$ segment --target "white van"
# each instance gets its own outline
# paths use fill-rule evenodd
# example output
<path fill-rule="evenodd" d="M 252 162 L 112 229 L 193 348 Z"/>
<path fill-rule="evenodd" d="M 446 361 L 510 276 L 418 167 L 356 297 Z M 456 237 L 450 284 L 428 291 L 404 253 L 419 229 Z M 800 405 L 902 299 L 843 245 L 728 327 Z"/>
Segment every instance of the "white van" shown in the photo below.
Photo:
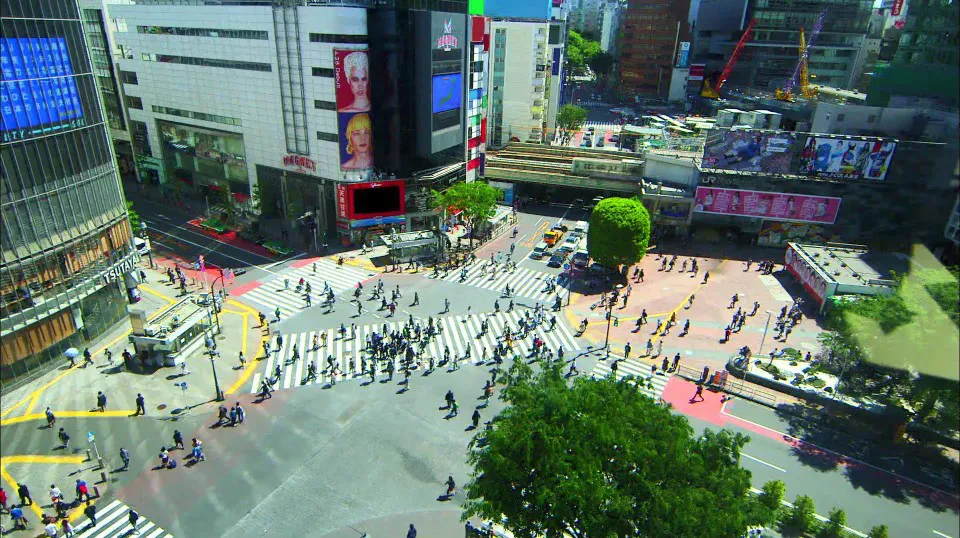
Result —
<path fill-rule="evenodd" d="M 578 221 L 575 225 L 574 232 L 580 234 L 586 234 L 589 227 L 588 222 L 584 221 Z"/>
<path fill-rule="evenodd" d="M 542 259 L 546 255 L 549 248 L 546 242 L 542 241 L 536 245 L 531 254 L 532 259 Z"/>
<path fill-rule="evenodd" d="M 138 253 L 142 255 L 146 255 L 151 249 L 149 239 L 140 238 L 135 236 L 133 239 L 134 247 Z"/>

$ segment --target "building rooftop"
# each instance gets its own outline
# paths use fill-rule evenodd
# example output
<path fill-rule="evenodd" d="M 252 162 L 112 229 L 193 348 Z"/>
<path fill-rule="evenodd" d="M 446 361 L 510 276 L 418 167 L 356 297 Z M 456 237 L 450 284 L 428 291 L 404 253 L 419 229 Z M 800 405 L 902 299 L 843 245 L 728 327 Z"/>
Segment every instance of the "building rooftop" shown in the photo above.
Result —
<path fill-rule="evenodd" d="M 890 277 L 892 271 L 905 274 L 909 269 L 909 257 L 904 254 L 872 251 L 865 246 L 839 243 L 828 243 L 824 245 L 793 244 L 796 250 L 804 255 L 828 281 L 847 286 L 890 287 L 893 283 Z"/>

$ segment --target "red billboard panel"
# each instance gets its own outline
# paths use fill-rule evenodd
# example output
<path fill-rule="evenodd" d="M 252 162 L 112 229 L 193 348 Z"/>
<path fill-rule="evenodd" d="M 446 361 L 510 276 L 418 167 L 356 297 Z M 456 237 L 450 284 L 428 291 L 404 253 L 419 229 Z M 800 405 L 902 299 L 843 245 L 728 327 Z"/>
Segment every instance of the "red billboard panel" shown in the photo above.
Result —
<path fill-rule="evenodd" d="M 342 170 L 360 170 L 373 168 L 372 127 L 369 111 L 371 107 L 370 98 L 369 63 L 367 49 L 334 49 L 334 72 L 340 148 L 340 161 Z"/>
<path fill-rule="evenodd" d="M 785 258 L 785 267 L 802 283 L 804 288 L 817 300 L 818 304 L 822 304 L 827 295 L 827 289 L 828 285 L 827 281 L 794 250 L 792 244 L 786 249 Z"/>
<path fill-rule="evenodd" d="M 690 64 L 689 68 L 689 72 L 688 81 L 701 81 L 704 79 L 705 69 L 705 64 Z"/>
<path fill-rule="evenodd" d="M 348 202 L 348 196 L 346 184 L 338 184 L 336 188 L 337 202 L 336 200 L 337 213 L 338 217 L 344 219 L 348 218 L 349 211 Z"/>
<path fill-rule="evenodd" d="M 353 219 L 361 219 L 398 216 L 405 214 L 405 182 L 401 180 L 393 180 L 389 181 L 361 183 L 355 184 L 338 184 L 338 212 L 340 207 L 340 189 L 343 188 L 345 195 L 345 211 L 344 218 Z"/>
<path fill-rule="evenodd" d="M 482 43 L 484 38 L 486 22 L 485 17 L 481 16 L 473 16 L 471 22 L 471 42 L 476 43 Z"/>
<path fill-rule="evenodd" d="M 828 224 L 833 224 L 838 216 L 841 199 L 833 197 L 811 196 L 807 195 L 706 187 L 697 187 L 694 208 L 695 212 L 753 217 L 781 221 L 810 222 Z"/>

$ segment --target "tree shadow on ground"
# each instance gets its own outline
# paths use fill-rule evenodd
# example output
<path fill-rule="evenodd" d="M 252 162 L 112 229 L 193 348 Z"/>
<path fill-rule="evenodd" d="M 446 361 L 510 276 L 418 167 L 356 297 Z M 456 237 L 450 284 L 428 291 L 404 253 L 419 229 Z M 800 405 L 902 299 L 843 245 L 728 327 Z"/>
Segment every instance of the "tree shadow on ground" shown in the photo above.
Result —
<path fill-rule="evenodd" d="M 786 433 L 795 439 L 785 439 L 793 445 L 793 452 L 799 462 L 813 469 L 823 472 L 835 470 L 842 466 L 844 474 L 853 487 L 901 503 L 907 503 L 913 500 L 928 508 L 939 511 L 951 510 L 960 514 L 960 501 L 956 481 L 951 478 L 957 476 L 958 464 L 935 447 L 910 441 L 894 442 L 893 427 L 881 417 L 871 420 L 845 413 L 838 409 L 823 409 L 802 404 L 782 404 L 776 410 L 777 415 L 788 424 Z"/>

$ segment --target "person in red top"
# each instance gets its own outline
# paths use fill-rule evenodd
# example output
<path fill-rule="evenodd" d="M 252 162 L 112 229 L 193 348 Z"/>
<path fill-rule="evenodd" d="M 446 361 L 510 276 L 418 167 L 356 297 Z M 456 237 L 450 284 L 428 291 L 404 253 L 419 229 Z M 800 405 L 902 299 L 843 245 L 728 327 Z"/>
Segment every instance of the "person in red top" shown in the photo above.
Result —
<path fill-rule="evenodd" d="M 0 511 L 10 513 L 7 505 L 8 499 L 6 491 L 0 486 Z"/>

